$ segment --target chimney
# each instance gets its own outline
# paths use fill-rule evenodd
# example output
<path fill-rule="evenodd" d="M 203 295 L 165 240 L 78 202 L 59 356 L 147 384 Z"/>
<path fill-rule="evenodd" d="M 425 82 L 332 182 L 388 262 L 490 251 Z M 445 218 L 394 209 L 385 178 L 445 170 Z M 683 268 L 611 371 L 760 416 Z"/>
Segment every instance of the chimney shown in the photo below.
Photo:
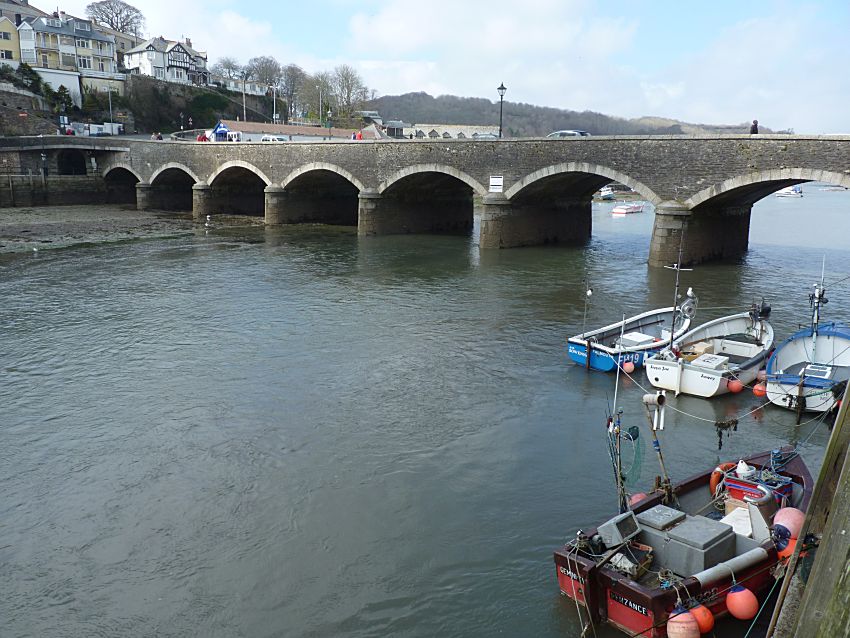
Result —
<path fill-rule="evenodd" d="M 187 37 L 185 39 L 185 44 L 189 47 L 191 48 L 192 46 L 191 40 Z"/>
<path fill-rule="evenodd" d="M 22 23 L 22 18 L 21 14 L 17 13 L 15 15 L 15 21 L 16 27 L 21 25 Z"/>
<path fill-rule="evenodd" d="M 64 21 L 66 18 L 66 14 L 64 11 L 60 11 L 59 14 L 59 18 Z"/>

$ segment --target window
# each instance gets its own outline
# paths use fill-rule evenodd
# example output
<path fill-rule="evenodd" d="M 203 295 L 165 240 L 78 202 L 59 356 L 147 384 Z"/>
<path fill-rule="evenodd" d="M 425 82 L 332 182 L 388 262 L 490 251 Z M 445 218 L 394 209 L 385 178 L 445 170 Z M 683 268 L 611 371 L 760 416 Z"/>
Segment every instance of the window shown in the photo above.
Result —
<path fill-rule="evenodd" d="M 61 56 L 61 63 L 63 66 L 72 67 L 72 68 L 76 66 L 76 57 L 71 54 L 67 54 L 63 53 Z"/>
<path fill-rule="evenodd" d="M 76 22 L 75 24 L 75 28 L 79 30 L 86 31 L 91 31 L 90 25 L 88 23 L 80 22 Z"/>
<path fill-rule="evenodd" d="M 98 64 L 99 68 L 100 71 L 104 72 L 109 70 L 103 60 L 99 60 Z"/>
<path fill-rule="evenodd" d="M 92 69 L 92 61 L 91 57 L 85 56 L 78 56 L 77 61 L 78 61 L 78 65 L 80 69 Z"/>
<path fill-rule="evenodd" d="M 76 46 L 80 48 L 91 48 L 91 44 L 89 40 L 83 39 L 77 39 L 76 42 Z"/>
<path fill-rule="evenodd" d="M 57 27 L 61 27 L 62 25 L 61 21 L 58 19 L 46 19 L 45 22 L 47 26 Z"/>
<path fill-rule="evenodd" d="M 43 67 L 48 67 L 49 65 L 49 60 L 48 55 L 44 54 L 42 54 L 41 58 Z"/>
<path fill-rule="evenodd" d="M 13 58 L 13 52 L 9 50 L 0 50 L 0 59 L 5 59 L 12 60 Z"/>
<path fill-rule="evenodd" d="M 160 67 L 155 67 L 154 70 L 154 77 L 158 78 L 159 79 L 163 79 L 164 77 L 164 70 Z"/>
<path fill-rule="evenodd" d="M 0 39 L 5 40 L 11 40 L 11 33 L 3 31 L 0 31 Z"/>
<path fill-rule="evenodd" d="M 148 60 L 154 60 L 155 58 L 155 52 L 151 51 L 149 51 L 148 50 L 147 55 Z"/>

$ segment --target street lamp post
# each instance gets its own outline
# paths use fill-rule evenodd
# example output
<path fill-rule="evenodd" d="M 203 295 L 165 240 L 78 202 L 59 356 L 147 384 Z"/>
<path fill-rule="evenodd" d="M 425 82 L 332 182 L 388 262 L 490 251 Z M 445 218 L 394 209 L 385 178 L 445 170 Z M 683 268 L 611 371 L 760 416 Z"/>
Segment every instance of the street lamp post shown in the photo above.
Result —
<path fill-rule="evenodd" d="M 327 120 L 326 120 L 328 131 L 328 137 L 329 141 L 331 138 L 332 121 L 331 123 L 332 112 L 331 109 L 328 109 L 327 114 Z"/>
<path fill-rule="evenodd" d="M 111 95 L 112 91 L 111 88 L 111 84 L 109 88 L 108 87 L 109 109 L 110 129 L 110 133 L 113 133 L 112 127 L 113 119 L 112 104 Z"/>
<path fill-rule="evenodd" d="M 500 105 L 499 128 L 499 138 L 502 139 L 503 103 L 503 99 L 507 89 L 502 82 L 500 85 L 497 89 L 498 93 L 500 97 Z"/>
<path fill-rule="evenodd" d="M 270 85 L 270 89 L 271 87 L 273 91 L 273 123 L 277 123 L 278 118 L 276 108 L 276 92 L 277 88 L 276 85 Z"/>

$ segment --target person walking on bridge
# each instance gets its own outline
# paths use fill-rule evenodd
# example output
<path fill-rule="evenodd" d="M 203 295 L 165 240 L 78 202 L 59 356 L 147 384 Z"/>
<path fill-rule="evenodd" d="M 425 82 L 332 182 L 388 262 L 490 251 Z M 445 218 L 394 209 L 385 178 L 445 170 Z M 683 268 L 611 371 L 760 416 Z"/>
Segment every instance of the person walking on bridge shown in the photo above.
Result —
<path fill-rule="evenodd" d="M 758 120 L 754 119 L 751 124 L 749 133 L 752 134 L 758 134 Z"/>

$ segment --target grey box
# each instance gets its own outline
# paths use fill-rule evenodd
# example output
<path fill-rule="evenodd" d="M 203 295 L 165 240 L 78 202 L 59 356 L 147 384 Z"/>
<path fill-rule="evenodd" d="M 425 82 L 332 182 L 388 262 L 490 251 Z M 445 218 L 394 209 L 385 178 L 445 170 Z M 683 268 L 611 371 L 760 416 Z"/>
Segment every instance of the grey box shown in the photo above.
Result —
<path fill-rule="evenodd" d="M 664 505 L 657 505 L 653 507 L 637 514 L 637 519 L 641 525 L 662 531 L 668 529 L 686 519 L 686 513 L 669 507 Z"/>
<path fill-rule="evenodd" d="M 666 548 L 666 567 L 681 576 L 689 576 L 732 558 L 735 551 L 735 533 L 731 526 L 702 516 L 687 516 L 684 521 L 667 531 L 669 539 Z"/>

